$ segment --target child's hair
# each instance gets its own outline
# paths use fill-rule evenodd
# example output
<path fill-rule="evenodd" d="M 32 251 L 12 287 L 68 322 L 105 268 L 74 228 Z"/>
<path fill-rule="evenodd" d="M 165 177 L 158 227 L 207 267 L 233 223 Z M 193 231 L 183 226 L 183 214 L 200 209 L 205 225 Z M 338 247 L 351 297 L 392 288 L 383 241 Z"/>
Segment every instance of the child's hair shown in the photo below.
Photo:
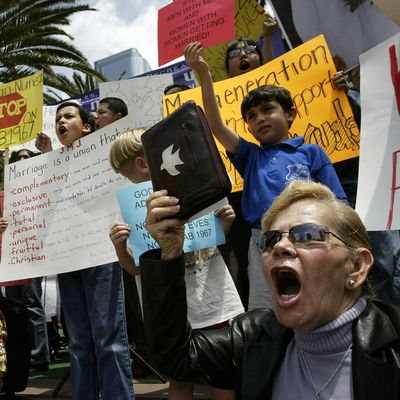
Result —
<path fill-rule="evenodd" d="M 126 160 L 130 159 L 134 159 L 139 156 L 144 156 L 143 147 L 141 139 L 141 135 L 148 129 L 146 128 L 138 128 L 134 129 L 130 129 L 126 131 L 117 138 L 113 143 L 110 150 L 109 160 L 111 165 L 113 169 L 116 173 L 121 173 L 121 167 Z"/>
<path fill-rule="evenodd" d="M 269 85 L 265 85 L 257 88 L 249 92 L 244 98 L 241 104 L 241 113 L 245 122 L 246 120 L 246 115 L 250 109 L 264 103 L 274 101 L 278 102 L 284 111 L 288 111 L 294 107 L 293 100 L 289 91 L 285 88 L 279 86 Z"/>
<path fill-rule="evenodd" d="M 96 126 L 95 120 L 92 114 L 78 103 L 74 101 L 67 101 L 62 103 L 57 107 L 56 112 L 63 108 L 70 106 L 77 108 L 79 110 L 79 114 L 83 124 L 89 124 L 91 128 L 91 132 L 95 132 Z"/>
<path fill-rule="evenodd" d="M 177 88 L 181 90 L 179 91 L 183 91 L 191 89 L 192 88 L 188 85 L 182 83 L 176 82 L 177 83 L 173 83 L 165 87 L 164 92 L 163 92 L 165 96 L 171 89 Z"/>
<path fill-rule="evenodd" d="M 243 43 L 246 45 L 251 46 L 255 46 L 255 49 L 259 57 L 260 63 L 261 66 L 263 63 L 263 58 L 262 53 L 257 44 L 253 39 L 247 37 L 243 37 L 232 41 L 228 44 L 228 46 L 226 50 L 225 59 L 225 67 L 227 72 L 229 72 L 229 59 L 230 61 L 229 52 L 232 50 L 236 49 L 239 44 Z"/>
<path fill-rule="evenodd" d="M 128 110 L 127 106 L 125 102 L 119 98 L 113 97 L 106 97 L 102 99 L 101 99 L 99 103 L 100 104 L 105 103 L 114 115 L 115 114 L 121 113 L 122 117 L 124 117 L 128 115 Z"/>

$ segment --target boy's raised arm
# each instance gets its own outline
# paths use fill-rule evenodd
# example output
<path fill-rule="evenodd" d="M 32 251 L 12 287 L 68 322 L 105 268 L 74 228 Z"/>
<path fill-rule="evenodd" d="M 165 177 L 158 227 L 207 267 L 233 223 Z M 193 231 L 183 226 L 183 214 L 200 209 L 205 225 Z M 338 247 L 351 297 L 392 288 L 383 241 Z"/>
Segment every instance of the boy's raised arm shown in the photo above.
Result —
<path fill-rule="evenodd" d="M 186 64 L 194 70 L 198 75 L 200 80 L 202 92 L 202 97 L 205 113 L 211 129 L 216 137 L 225 149 L 231 153 L 236 153 L 239 145 L 239 138 L 238 134 L 229 128 L 223 121 L 219 112 L 218 105 L 215 96 L 211 74 L 208 64 L 201 55 L 202 49 L 200 43 L 196 42 L 187 46 L 184 53 Z"/>

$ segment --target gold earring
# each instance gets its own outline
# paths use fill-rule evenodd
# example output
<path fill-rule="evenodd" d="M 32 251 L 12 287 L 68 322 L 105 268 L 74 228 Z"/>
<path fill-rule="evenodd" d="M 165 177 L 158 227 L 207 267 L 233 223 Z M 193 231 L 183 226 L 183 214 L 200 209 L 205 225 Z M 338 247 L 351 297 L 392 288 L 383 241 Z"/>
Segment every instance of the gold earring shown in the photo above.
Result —
<path fill-rule="evenodd" d="M 351 278 L 348 282 L 348 289 L 352 289 L 354 287 L 355 283 L 356 282 L 352 279 Z"/>

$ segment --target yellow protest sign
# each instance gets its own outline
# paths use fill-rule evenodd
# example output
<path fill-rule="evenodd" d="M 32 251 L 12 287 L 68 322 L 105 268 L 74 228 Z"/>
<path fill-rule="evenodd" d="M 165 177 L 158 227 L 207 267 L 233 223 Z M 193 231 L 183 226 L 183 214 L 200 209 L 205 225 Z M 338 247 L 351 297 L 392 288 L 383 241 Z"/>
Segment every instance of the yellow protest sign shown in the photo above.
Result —
<path fill-rule="evenodd" d="M 0 86 L 0 148 L 6 148 L 32 140 L 42 129 L 43 99 L 43 72 L 41 71 L 30 76 L 1 85 Z"/>
<path fill-rule="evenodd" d="M 239 76 L 215 83 L 214 87 L 221 116 L 227 125 L 247 140 L 256 142 L 249 132 L 240 112 L 240 106 L 243 99 L 246 94 L 257 87 L 268 84 L 286 87 L 291 92 L 297 111 L 297 116 L 290 130 L 290 137 L 299 136 L 304 136 L 307 143 L 317 143 L 323 148 L 334 163 L 359 155 L 359 132 L 353 117 L 352 112 L 344 92 L 335 90 L 331 83 L 331 79 L 335 72 L 335 68 L 325 40 L 321 35 L 264 65 L 250 72 Z M 201 92 L 200 88 L 195 88 L 164 97 L 164 114 L 168 115 L 175 109 L 185 102 L 191 99 L 202 107 Z M 242 190 L 242 179 L 228 159 L 224 148 L 217 142 L 222 157 L 233 182 L 233 191 Z"/>
<path fill-rule="evenodd" d="M 257 41 L 263 30 L 263 23 L 265 20 L 265 13 L 263 8 L 258 4 L 256 0 L 234 0 L 235 14 L 235 24 L 236 38 L 243 37 L 249 37 L 256 41 Z M 211 71 L 214 82 L 216 82 L 228 78 L 228 77 L 225 67 L 225 55 L 228 42 L 223 43 L 204 48 L 203 52 L 203 56 L 210 66 Z"/>

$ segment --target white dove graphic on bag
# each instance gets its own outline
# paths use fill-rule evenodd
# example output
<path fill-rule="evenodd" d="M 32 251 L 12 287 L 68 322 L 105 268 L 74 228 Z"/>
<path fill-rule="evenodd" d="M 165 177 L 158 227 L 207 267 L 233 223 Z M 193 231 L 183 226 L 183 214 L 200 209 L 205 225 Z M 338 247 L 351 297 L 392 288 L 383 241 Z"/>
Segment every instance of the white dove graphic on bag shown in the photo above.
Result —
<path fill-rule="evenodd" d="M 182 165 L 184 164 L 180 158 L 179 155 L 180 148 L 177 149 L 174 153 L 172 152 L 173 146 L 173 144 L 168 147 L 162 152 L 162 163 L 160 169 L 161 171 L 165 169 L 171 176 L 175 176 L 181 173 L 176 168 L 177 165 Z"/>

